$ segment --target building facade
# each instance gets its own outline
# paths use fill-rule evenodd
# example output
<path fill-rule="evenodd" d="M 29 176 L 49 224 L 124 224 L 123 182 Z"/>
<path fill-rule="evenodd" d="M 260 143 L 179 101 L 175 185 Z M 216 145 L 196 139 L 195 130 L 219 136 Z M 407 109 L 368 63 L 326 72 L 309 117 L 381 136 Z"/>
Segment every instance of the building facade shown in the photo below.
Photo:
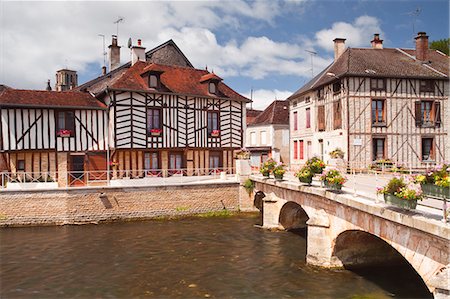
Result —
<path fill-rule="evenodd" d="M 246 149 L 250 151 L 251 155 L 251 163 L 252 167 L 258 167 L 269 158 L 273 158 L 277 162 L 289 163 L 289 101 L 274 100 L 264 111 L 260 113 L 247 125 L 246 136 Z"/>
<path fill-rule="evenodd" d="M 438 51 L 428 49 L 428 36 L 424 33 L 420 33 L 416 38 L 416 49 L 384 48 L 378 34 L 374 36 L 371 48 L 345 48 L 345 39 L 335 39 L 335 58 L 334 62 L 289 98 L 291 118 L 290 130 L 291 136 L 291 164 L 296 167 L 300 167 L 313 155 L 321 157 L 326 161 L 330 158 L 329 153 L 339 147 L 345 152 L 345 158 L 352 167 L 364 168 L 376 161 L 388 159 L 409 168 L 424 168 L 448 160 L 450 155 L 449 140 L 449 123 L 447 119 L 450 114 L 448 98 L 449 94 L 448 78 L 449 72 L 449 57 Z"/>

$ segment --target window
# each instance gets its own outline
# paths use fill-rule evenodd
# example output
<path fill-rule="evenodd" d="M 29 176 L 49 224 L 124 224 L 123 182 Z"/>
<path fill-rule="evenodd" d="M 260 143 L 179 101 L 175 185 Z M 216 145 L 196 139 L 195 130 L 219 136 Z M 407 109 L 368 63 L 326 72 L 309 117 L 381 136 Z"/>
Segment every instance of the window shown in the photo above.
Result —
<path fill-rule="evenodd" d="M 340 92 L 341 90 L 341 82 L 339 81 L 340 82 L 333 83 L 333 93 L 335 93 L 335 94 Z"/>
<path fill-rule="evenodd" d="M 383 99 L 376 99 L 372 100 L 372 123 L 375 127 L 376 125 L 381 126 L 386 125 L 385 105 L 385 100 Z"/>
<path fill-rule="evenodd" d="M 267 132 L 265 131 L 261 131 L 260 136 L 260 140 L 262 145 L 266 145 L 267 143 Z"/>
<path fill-rule="evenodd" d="M 208 125 L 207 123 L 208 134 L 212 134 L 214 130 L 215 131 L 219 131 L 219 115 L 218 111 L 208 111 Z"/>
<path fill-rule="evenodd" d="M 297 107 L 297 101 L 293 101 L 293 107 Z"/>
<path fill-rule="evenodd" d="M 306 108 L 306 128 L 310 128 L 311 126 L 311 121 L 310 108 Z"/>
<path fill-rule="evenodd" d="M 18 160 L 17 163 L 17 171 L 25 171 L 25 160 Z"/>
<path fill-rule="evenodd" d="M 341 129 L 342 127 L 342 115 L 341 102 L 340 100 L 333 103 L 333 112 L 334 116 L 333 119 L 334 125 L 334 129 Z"/>
<path fill-rule="evenodd" d="M 212 170 L 217 170 L 221 168 L 222 168 L 221 157 L 221 152 L 210 152 L 209 155 L 209 169 Z"/>
<path fill-rule="evenodd" d="M 325 123 L 325 109 L 324 105 L 320 105 L 322 106 L 318 106 L 318 130 L 321 131 L 325 131 L 326 124 Z"/>
<path fill-rule="evenodd" d="M 74 112 L 72 111 L 58 111 L 57 114 L 57 126 L 56 128 L 58 136 L 66 135 L 73 136 L 75 131 Z"/>
<path fill-rule="evenodd" d="M 319 89 L 318 91 L 317 89 L 317 97 L 320 101 L 323 97 L 324 95 L 324 93 L 323 89 Z"/>
<path fill-rule="evenodd" d="M 294 141 L 293 144 L 293 152 L 294 160 L 298 159 L 298 141 Z"/>
<path fill-rule="evenodd" d="M 216 94 L 217 90 L 217 87 L 216 82 L 209 82 L 209 93 L 212 94 Z"/>
<path fill-rule="evenodd" d="M 147 111 L 147 129 L 149 133 L 161 133 L 162 126 L 161 119 L 161 109 L 157 108 L 149 108 Z"/>
<path fill-rule="evenodd" d="M 434 80 L 423 80 L 421 81 L 420 82 L 420 92 L 434 92 L 434 86 L 435 84 Z"/>
<path fill-rule="evenodd" d="M 385 81 L 386 83 L 385 79 L 375 78 L 371 78 L 370 81 L 370 89 L 373 91 L 381 91 L 386 90 L 386 86 Z"/>
<path fill-rule="evenodd" d="M 299 158 L 302 159 L 304 159 L 304 141 L 302 140 L 299 141 L 300 153 Z"/>
<path fill-rule="evenodd" d="M 440 127 L 441 121 L 440 102 L 436 101 L 415 101 L 415 119 L 417 127 Z"/>
<path fill-rule="evenodd" d="M 422 138 L 422 161 L 430 161 L 434 160 L 434 145 L 433 138 Z"/>
<path fill-rule="evenodd" d="M 159 169 L 160 168 L 159 165 L 158 153 L 154 152 L 153 153 L 147 152 L 145 153 L 144 154 L 144 170 L 147 171 L 154 171 Z"/>
<path fill-rule="evenodd" d="M 312 143 L 311 141 L 307 141 L 307 155 L 306 159 L 310 159 L 312 156 Z"/>
<path fill-rule="evenodd" d="M 173 152 L 169 153 L 169 172 L 168 170 L 169 175 L 180 174 L 182 175 L 183 173 L 182 169 L 183 165 L 183 154 L 180 152 Z"/>
<path fill-rule="evenodd" d="M 305 103 L 309 103 L 310 101 L 310 96 L 307 96 L 305 99 Z"/>
<path fill-rule="evenodd" d="M 297 111 L 296 111 L 294 112 L 293 113 L 293 117 L 294 127 L 294 131 L 297 131 L 298 129 L 298 122 Z"/>
<path fill-rule="evenodd" d="M 373 158 L 374 162 L 375 160 L 384 159 L 385 157 L 385 138 L 374 138 L 373 141 Z"/>
<path fill-rule="evenodd" d="M 250 135 L 250 139 L 251 145 L 256 145 L 256 132 L 251 132 Z"/>
<path fill-rule="evenodd" d="M 149 77 L 149 87 L 152 88 L 159 88 L 159 76 L 156 74 L 150 74 Z"/>

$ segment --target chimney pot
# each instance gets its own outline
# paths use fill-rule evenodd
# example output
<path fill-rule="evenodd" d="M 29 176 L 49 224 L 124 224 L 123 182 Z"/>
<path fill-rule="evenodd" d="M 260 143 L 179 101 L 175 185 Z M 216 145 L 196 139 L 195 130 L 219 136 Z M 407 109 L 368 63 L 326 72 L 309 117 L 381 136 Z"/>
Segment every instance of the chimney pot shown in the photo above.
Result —
<path fill-rule="evenodd" d="M 342 38 L 336 38 L 333 40 L 334 44 L 334 57 L 335 55 L 334 61 L 335 61 L 344 53 L 345 49 L 345 43 L 346 39 Z"/>
<path fill-rule="evenodd" d="M 428 37 L 426 34 L 426 32 L 418 32 L 418 34 L 415 38 L 416 42 L 416 59 L 422 61 L 426 61 L 428 58 Z"/>
<path fill-rule="evenodd" d="M 105 75 L 106 73 L 106 66 L 102 66 L 102 75 Z"/>
<path fill-rule="evenodd" d="M 141 39 L 138 39 L 137 42 L 138 42 L 138 46 L 141 46 Z"/>
<path fill-rule="evenodd" d="M 381 36 L 377 33 L 375 33 L 374 36 L 373 40 L 371 42 L 372 48 L 375 49 L 383 49 L 383 40 L 382 40 L 378 37 Z"/>
<path fill-rule="evenodd" d="M 131 49 L 131 65 L 134 65 L 136 62 L 141 61 L 146 61 L 145 51 L 145 47 L 142 46 L 142 44 L 141 39 L 138 39 L 137 44 L 137 46 L 132 46 Z"/>

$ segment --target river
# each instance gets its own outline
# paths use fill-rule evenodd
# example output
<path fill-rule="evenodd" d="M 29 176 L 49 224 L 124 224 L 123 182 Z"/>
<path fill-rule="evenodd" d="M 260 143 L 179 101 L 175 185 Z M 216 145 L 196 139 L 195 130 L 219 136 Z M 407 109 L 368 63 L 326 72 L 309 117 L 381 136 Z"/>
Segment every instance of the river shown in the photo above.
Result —
<path fill-rule="evenodd" d="M 306 245 L 304 233 L 272 232 L 253 227 L 258 219 L 253 215 L 243 214 L 227 218 L 189 218 L 174 220 L 160 220 L 75 226 L 11 228 L 0 229 L 0 284 L 1 298 L 230 298 L 392 298 L 422 297 L 427 294 L 414 283 L 404 269 L 398 267 L 366 270 L 356 273 L 345 270 L 328 270 L 305 265 Z"/>

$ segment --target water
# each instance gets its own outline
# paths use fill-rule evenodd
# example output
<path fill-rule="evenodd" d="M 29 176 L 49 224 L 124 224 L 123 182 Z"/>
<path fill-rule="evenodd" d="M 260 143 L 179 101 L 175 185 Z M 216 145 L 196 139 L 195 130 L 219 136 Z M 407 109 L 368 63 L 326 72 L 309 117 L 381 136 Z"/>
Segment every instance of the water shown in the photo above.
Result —
<path fill-rule="evenodd" d="M 305 265 L 306 243 L 304 235 L 285 232 L 271 232 L 252 227 L 258 220 L 253 216 L 241 215 L 229 218 L 198 218 L 164 221 L 151 221 L 78 226 L 13 228 L 0 230 L 0 287 L 2 298 L 129 298 L 133 297 L 152 298 L 389 298 L 408 298 L 425 294 L 403 273 L 393 273 L 400 268 L 363 271 L 361 275 L 345 270 L 327 270 Z"/>

